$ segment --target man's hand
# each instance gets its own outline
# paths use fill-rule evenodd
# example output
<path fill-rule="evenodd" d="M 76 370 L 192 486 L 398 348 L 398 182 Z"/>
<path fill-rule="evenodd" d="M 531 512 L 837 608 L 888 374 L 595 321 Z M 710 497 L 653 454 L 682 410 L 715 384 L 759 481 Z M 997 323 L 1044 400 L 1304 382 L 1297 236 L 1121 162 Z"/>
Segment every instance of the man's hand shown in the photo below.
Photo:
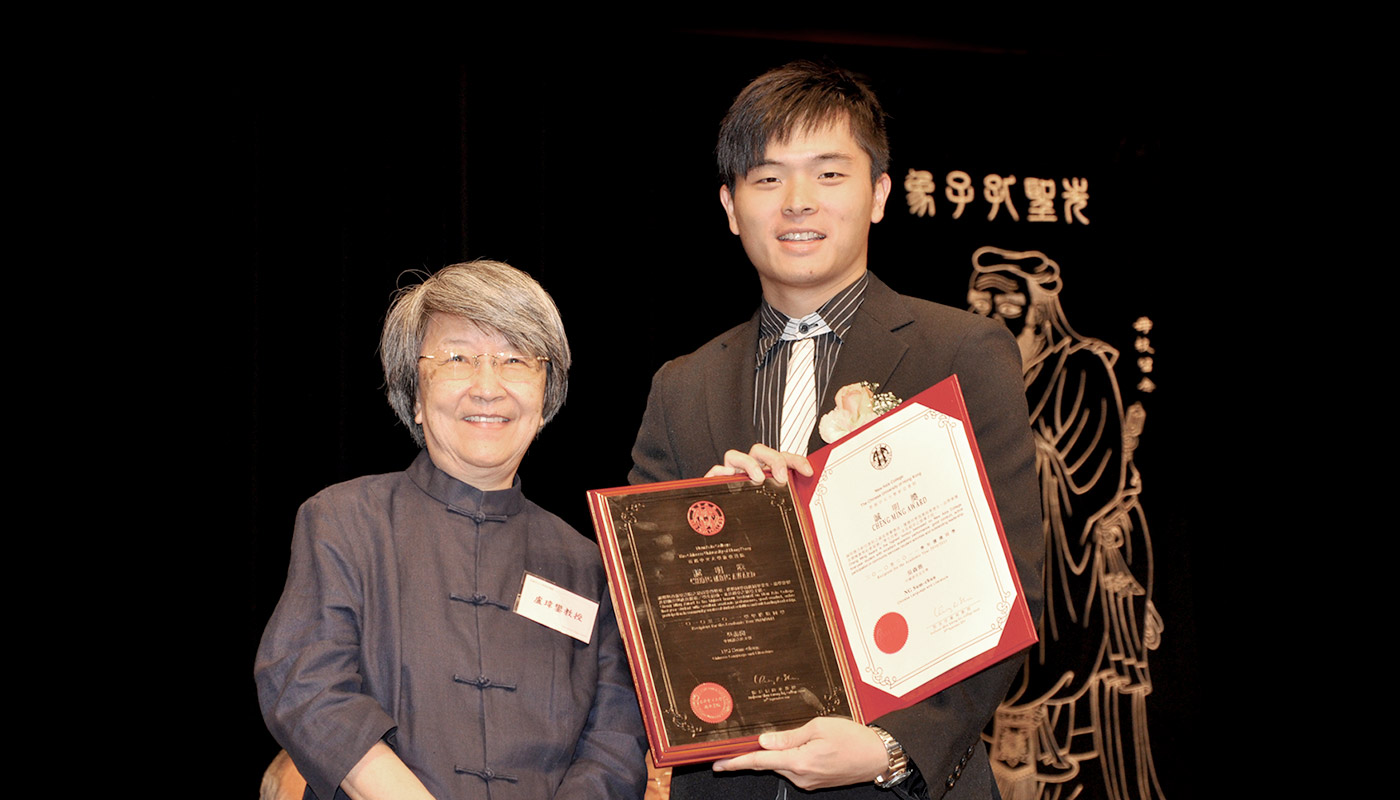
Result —
<path fill-rule="evenodd" d="M 736 450 L 729 450 L 725 453 L 724 464 L 714 466 L 706 473 L 705 477 L 746 474 L 756 483 L 765 480 L 764 467 L 770 468 L 773 478 L 779 483 L 787 483 L 789 470 L 794 470 L 805 476 L 813 476 L 813 470 L 807 458 L 801 455 L 778 451 L 764 445 L 755 443 L 746 454 Z"/>
<path fill-rule="evenodd" d="M 874 731 L 851 720 L 837 717 L 819 717 L 792 731 L 762 734 L 758 742 L 764 750 L 714 762 L 713 768 L 716 772 L 750 769 L 775 771 L 800 788 L 808 790 L 871 782 L 888 767 L 888 757 L 882 741 Z"/>

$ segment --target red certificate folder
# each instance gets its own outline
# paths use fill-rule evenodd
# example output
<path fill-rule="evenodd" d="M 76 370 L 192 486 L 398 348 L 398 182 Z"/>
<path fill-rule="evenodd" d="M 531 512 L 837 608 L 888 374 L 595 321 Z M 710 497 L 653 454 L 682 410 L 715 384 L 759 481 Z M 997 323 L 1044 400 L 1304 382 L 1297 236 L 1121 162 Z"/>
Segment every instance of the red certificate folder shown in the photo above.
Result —
<path fill-rule="evenodd" d="M 898 408 L 809 456 L 816 474 L 811 478 L 797 476 L 788 486 L 722 477 L 588 491 L 590 508 L 655 761 L 659 767 L 708 761 L 756 750 L 759 732 L 797 727 L 817 715 L 839 715 L 864 723 L 917 703 L 1036 642 L 1036 634 L 955 375 L 901 404 Z M 854 446 L 879 439 L 869 451 L 900 452 L 917 443 L 899 439 L 899 421 L 922 415 L 961 422 L 939 427 L 940 435 L 964 437 L 977 473 L 962 476 L 965 487 L 980 487 L 996 529 L 974 541 L 989 543 L 986 559 L 1003 559 L 1016 597 L 1004 607 L 1001 626 L 988 650 L 964 657 L 956 647 L 908 673 L 896 692 L 870 657 L 902 646 L 909 632 L 903 617 L 851 606 L 853 593 L 842 571 L 828 569 L 821 538 L 842 535 L 826 521 L 830 511 L 818 497 L 823 478 L 846 474 Z M 880 580 L 878 591 L 908 592 L 910 580 Z M 879 616 L 879 622 L 843 619 L 842 603 L 858 617 Z M 843 452 L 848 464 L 840 467 L 830 459 Z M 888 569 L 872 560 L 859 568 Z M 823 515 L 814 525 L 813 507 Z M 1009 598 L 1009 586 L 996 589 Z M 857 599 L 869 599 L 868 588 Z"/>

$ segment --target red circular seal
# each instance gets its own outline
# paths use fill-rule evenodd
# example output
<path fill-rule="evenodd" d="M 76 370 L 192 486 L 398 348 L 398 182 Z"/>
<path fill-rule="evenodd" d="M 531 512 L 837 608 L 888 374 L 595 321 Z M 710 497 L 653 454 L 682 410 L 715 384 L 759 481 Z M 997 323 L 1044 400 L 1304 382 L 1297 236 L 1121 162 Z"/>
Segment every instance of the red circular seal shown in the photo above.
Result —
<path fill-rule="evenodd" d="M 687 514 L 688 521 L 693 530 L 702 535 L 709 536 L 715 535 L 723 529 L 725 522 L 725 517 L 721 508 L 709 501 L 697 501 L 689 507 Z"/>
<path fill-rule="evenodd" d="M 892 654 L 901 650 L 908 640 L 908 624 L 905 618 L 897 612 L 889 612 L 882 616 L 877 622 L 874 629 L 874 640 L 878 648 L 884 653 Z"/>
<path fill-rule="evenodd" d="M 690 697 L 690 705 L 695 714 L 705 722 L 716 723 L 721 722 L 728 718 L 733 710 L 733 704 L 732 697 L 726 689 L 717 683 L 708 682 L 697 685 L 692 691 Z"/>

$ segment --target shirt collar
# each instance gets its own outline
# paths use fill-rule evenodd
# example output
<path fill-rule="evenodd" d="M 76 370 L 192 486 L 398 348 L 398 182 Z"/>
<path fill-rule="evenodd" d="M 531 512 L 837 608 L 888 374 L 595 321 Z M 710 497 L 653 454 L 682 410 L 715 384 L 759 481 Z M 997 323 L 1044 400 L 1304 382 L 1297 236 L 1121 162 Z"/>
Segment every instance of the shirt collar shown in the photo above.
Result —
<path fill-rule="evenodd" d="M 782 339 L 785 330 L 798 328 L 803 322 L 809 325 L 825 323 L 842 343 L 852 324 L 855 313 L 863 301 L 869 281 L 869 272 L 864 272 L 858 280 L 839 292 L 811 314 L 799 320 L 791 318 L 771 306 L 765 298 L 761 303 L 759 313 L 759 334 L 756 352 L 756 368 L 761 367 L 771 352 Z"/>

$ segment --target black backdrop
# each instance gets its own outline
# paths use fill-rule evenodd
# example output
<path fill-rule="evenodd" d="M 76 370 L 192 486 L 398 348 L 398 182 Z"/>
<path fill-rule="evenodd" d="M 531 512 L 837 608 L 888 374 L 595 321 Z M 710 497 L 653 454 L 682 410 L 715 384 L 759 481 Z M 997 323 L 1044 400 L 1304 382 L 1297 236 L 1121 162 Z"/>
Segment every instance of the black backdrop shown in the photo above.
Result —
<path fill-rule="evenodd" d="M 1111 341 L 1131 361 L 1132 321 L 1143 314 L 1156 321 L 1157 391 L 1142 398 L 1151 413 L 1138 458 L 1158 553 L 1157 600 L 1168 630 L 1153 659 L 1155 690 L 1149 701 L 1159 775 L 1169 796 L 1188 764 L 1184 735 L 1200 723 L 1201 643 L 1212 635 L 1194 611 L 1214 601 L 1211 563 L 1197 554 L 1210 534 L 1189 511 L 1201 464 L 1188 438 L 1203 414 L 1183 399 L 1205 385 L 1202 371 L 1219 334 L 1197 315 L 1204 263 L 1192 253 L 1187 175 L 1194 124 L 1203 114 L 1170 63 L 1190 47 L 1151 37 L 1044 31 L 971 35 L 964 29 L 922 38 L 886 31 L 857 34 L 651 31 L 646 36 L 506 38 L 428 58 L 356 54 L 253 58 L 227 65 L 224 194 L 232 224 L 221 249 L 230 262 L 235 354 L 252 379 L 232 392 L 247 411 L 238 462 L 246 493 L 235 517 L 246 543 L 246 590 L 234 726 L 248 746 L 234 768 L 231 796 L 248 796 L 276 746 L 260 724 L 248 669 L 260 631 L 282 587 L 293 514 L 301 501 L 329 483 L 406 466 L 415 448 L 384 401 L 375 347 L 386 305 L 403 272 L 479 257 L 502 259 L 533 274 L 557 298 L 576 354 L 569 401 L 524 460 L 520 474 L 532 499 L 589 533 L 583 490 L 623 483 L 651 374 L 665 359 L 688 351 L 752 313 L 759 287 L 719 208 L 711 153 L 717 124 L 733 95 L 754 75 L 796 57 L 828 57 L 869 77 L 892 115 L 894 193 L 872 242 L 872 267 L 897 290 L 964 307 L 972 249 L 983 244 L 1046 251 L 1066 272 L 1063 303 L 1081 332 Z M 1090 178 L 1089 227 L 1027 223 L 1024 197 L 1016 196 L 1023 221 L 986 221 L 987 205 L 975 204 L 956 222 L 944 202 L 931 220 L 908 214 L 902 183 L 909 168 L 933 171 L 940 199 L 947 170 L 1008 174 Z"/>

